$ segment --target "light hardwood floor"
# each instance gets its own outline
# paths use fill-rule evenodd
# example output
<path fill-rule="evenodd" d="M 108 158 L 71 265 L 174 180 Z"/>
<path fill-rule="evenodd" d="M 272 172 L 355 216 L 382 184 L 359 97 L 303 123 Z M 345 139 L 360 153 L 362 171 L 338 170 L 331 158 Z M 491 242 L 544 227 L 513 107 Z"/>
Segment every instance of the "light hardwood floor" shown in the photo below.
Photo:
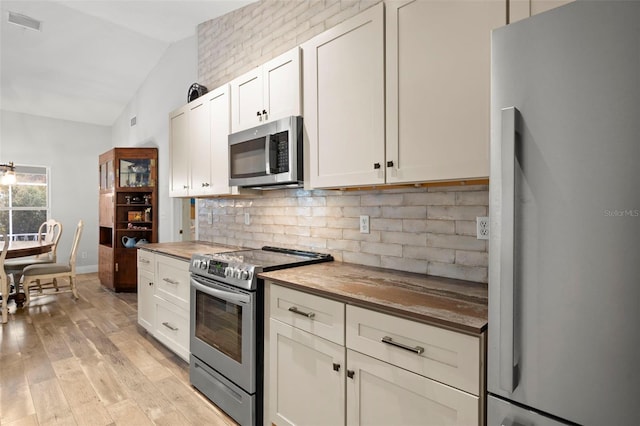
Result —
<path fill-rule="evenodd" d="M 189 385 L 188 364 L 174 355 L 137 325 L 137 294 L 109 292 L 100 286 L 97 274 L 78 275 L 79 300 L 74 301 L 70 293 L 54 296 L 34 297 L 29 308 L 17 309 L 11 301 L 9 323 L 0 326 L 0 425 L 62 425 L 236 425 L 233 421 Z"/>

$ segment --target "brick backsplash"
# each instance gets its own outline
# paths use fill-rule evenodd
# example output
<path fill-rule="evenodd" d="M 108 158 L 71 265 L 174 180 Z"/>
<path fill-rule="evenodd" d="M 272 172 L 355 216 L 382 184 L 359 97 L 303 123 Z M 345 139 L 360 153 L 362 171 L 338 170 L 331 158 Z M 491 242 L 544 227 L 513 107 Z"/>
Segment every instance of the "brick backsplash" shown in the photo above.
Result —
<path fill-rule="evenodd" d="M 215 19 L 201 23 L 197 28 L 198 50 L 198 81 L 210 89 L 216 88 L 229 81 L 308 40 L 326 30 L 370 7 L 382 0 L 263 0 L 251 4 Z"/>
<path fill-rule="evenodd" d="M 199 239 L 217 243 L 257 248 L 268 244 L 331 253 L 337 260 L 367 265 L 481 282 L 487 282 L 487 241 L 475 239 L 475 217 L 488 215 L 488 185 L 470 186 L 438 187 L 361 191 L 287 190 L 265 191 L 261 197 L 234 199 L 203 199 L 198 201 Z M 359 215 L 370 215 L 370 233 L 362 234 L 359 230 Z M 244 225 L 245 213 L 249 213 L 250 225 Z M 208 223 L 208 213 L 212 213 L 212 224 Z"/>
<path fill-rule="evenodd" d="M 488 186 L 456 186 L 363 191 L 322 191 L 288 190 L 266 191 L 261 197 L 232 199 L 203 199 L 198 202 L 199 239 L 218 243 L 252 247 L 275 245 L 332 253 L 336 260 L 481 282 L 487 282 L 487 242 L 475 239 L 475 217 L 488 215 Z M 377 0 L 262 0 L 200 25 L 197 30 L 199 83 L 213 89 L 266 62 L 381 1 Z M 359 215 L 370 215 L 370 234 L 360 234 L 359 228 Z M 251 225 L 244 225 L 244 212 L 250 213 Z M 212 213 L 213 223 L 208 223 L 208 213 Z"/>

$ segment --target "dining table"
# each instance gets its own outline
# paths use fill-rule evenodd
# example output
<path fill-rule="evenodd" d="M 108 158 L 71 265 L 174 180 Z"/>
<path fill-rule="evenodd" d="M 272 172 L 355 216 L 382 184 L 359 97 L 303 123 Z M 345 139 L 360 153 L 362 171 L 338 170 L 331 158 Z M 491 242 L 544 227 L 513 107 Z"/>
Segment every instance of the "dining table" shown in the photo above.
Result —
<path fill-rule="evenodd" d="M 32 241 L 9 241 L 9 245 L 5 259 L 33 256 L 50 252 L 54 246 L 54 242 Z M 15 290 L 10 293 L 8 279 L 0 282 L 0 291 L 2 299 L 2 323 L 6 323 L 8 319 L 8 302 L 13 299 L 18 307 L 24 305 L 25 295 L 18 291 L 18 283 L 16 283 Z M 5 242 L 0 241 L 0 251 L 4 249 Z M 4 263 L 0 267 L 4 268 Z"/>

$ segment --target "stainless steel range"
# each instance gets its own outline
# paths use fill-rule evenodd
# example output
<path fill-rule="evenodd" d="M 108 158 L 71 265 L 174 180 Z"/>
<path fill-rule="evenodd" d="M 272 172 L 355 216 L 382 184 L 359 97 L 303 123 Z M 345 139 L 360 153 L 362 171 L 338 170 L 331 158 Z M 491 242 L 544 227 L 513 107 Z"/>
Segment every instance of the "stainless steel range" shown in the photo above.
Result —
<path fill-rule="evenodd" d="M 263 354 L 263 308 L 264 304 L 263 283 L 257 276 L 260 272 L 334 260 L 331 255 L 272 247 L 217 254 L 197 254 L 192 256 L 190 265 L 191 279 L 190 364 L 190 380 L 193 385 L 229 415 L 242 425 L 262 424 Z"/>

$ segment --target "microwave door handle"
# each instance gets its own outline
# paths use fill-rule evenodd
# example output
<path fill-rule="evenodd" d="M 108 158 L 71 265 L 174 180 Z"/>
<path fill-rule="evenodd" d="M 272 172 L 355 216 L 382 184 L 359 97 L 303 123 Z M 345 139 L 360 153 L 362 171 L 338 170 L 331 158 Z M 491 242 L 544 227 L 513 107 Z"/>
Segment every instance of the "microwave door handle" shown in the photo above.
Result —
<path fill-rule="evenodd" d="M 220 290 L 216 288 L 208 286 L 202 285 L 191 277 L 191 285 L 197 290 L 209 295 L 223 300 L 228 302 L 237 304 L 240 303 L 245 305 L 250 303 L 250 296 L 244 294 Z"/>
<path fill-rule="evenodd" d="M 270 159 L 270 136 L 268 135 L 266 136 L 265 137 L 265 163 L 266 167 L 265 174 L 267 175 L 271 174 L 270 172 L 271 168 Z"/>

